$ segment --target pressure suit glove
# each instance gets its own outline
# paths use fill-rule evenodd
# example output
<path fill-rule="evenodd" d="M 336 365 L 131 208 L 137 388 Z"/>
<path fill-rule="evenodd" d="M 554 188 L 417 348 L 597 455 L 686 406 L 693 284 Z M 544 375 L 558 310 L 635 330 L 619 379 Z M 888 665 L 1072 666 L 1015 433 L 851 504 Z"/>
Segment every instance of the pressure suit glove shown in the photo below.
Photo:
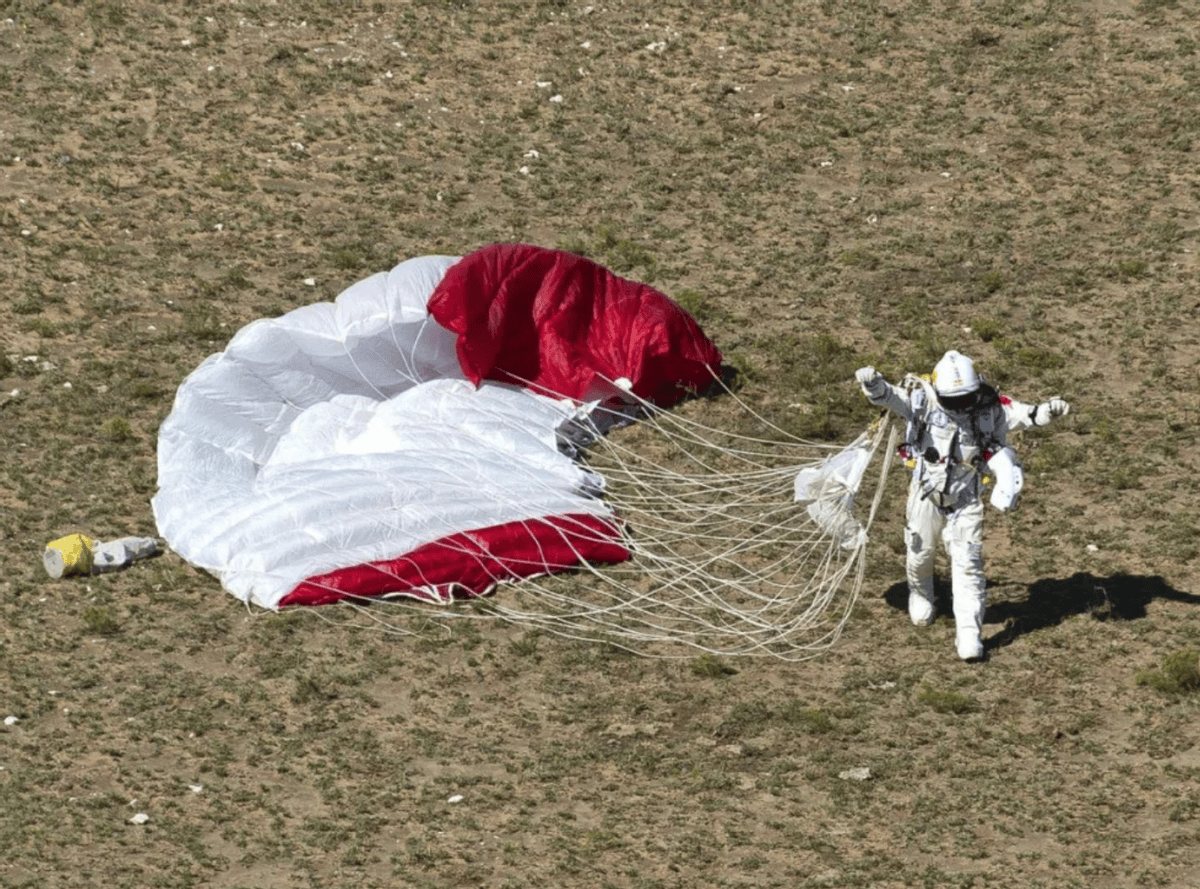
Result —
<path fill-rule="evenodd" d="M 858 369 L 855 373 L 855 377 L 865 395 L 872 399 L 881 397 L 884 393 L 885 382 L 881 374 L 872 366 L 868 366 Z"/>
<path fill-rule="evenodd" d="M 1044 426 L 1049 424 L 1051 420 L 1068 414 L 1070 407 L 1068 403 L 1060 397 L 1056 396 L 1038 405 L 1034 413 L 1034 423 L 1038 426 Z"/>

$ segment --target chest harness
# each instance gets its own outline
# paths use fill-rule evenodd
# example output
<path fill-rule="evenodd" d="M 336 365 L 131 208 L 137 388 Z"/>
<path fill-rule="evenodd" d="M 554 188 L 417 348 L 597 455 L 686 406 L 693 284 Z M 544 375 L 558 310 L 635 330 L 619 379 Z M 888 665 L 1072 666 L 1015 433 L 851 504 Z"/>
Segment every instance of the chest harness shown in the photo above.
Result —
<path fill-rule="evenodd" d="M 931 432 L 929 419 L 935 409 L 949 416 L 949 412 L 933 405 L 936 395 L 931 398 L 929 384 L 921 378 L 911 376 L 908 380 L 910 412 L 903 443 L 896 450 L 907 466 L 918 473 L 922 499 L 931 499 L 937 510 L 950 515 L 961 503 L 961 491 L 952 490 L 957 481 L 977 485 L 990 480 L 983 474 L 987 463 L 999 447 L 993 432 L 984 432 L 980 422 L 982 417 L 992 414 L 992 427 L 998 420 L 994 415 L 1000 403 L 998 391 L 982 382 L 977 403 L 967 412 L 955 412 L 949 423 L 937 425 L 954 427 L 948 442 L 942 442 Z M 967 447 L 970 455 L 964 458 L 963 431 L 969 432 Z M 918 466 L 919 461 L 925 462 L 923 467 Z M 939 449 L 938 444 L 944 444 L 944 449 Z"/>

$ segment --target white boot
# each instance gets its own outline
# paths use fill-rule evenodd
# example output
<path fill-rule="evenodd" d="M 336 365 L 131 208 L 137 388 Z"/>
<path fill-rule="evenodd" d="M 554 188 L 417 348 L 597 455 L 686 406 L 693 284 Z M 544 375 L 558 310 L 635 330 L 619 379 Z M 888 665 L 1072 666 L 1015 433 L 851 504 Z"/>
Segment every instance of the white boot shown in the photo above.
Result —
<path fill-rule="evenodd" d="M 913 624 L 917 626 L 930 626 L 936 618 L 936 610 L 934 602 L 920 593 L 910 591 L 908 601 L 908 611 Z"/>
<path fill-rule="evenodd" d="M 971 627 L 956 631 L 956 646 L 959 657 L 965 661 L 974 661 L 982 659 L 984 655 L 984 648 L 978 631 Z"/>

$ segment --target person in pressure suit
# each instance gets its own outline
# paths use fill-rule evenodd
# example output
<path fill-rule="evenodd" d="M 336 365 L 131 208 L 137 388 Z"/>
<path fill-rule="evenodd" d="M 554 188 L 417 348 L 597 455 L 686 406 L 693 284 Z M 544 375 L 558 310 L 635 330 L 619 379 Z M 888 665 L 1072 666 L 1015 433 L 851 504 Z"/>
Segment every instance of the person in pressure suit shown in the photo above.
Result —
<path fill-rule="evenodd" d="M 914 624 L 927 627 L 936 617 L 933 578 L 936 544 L 940 540 L 950 560 L 957 654 L 965 661 L 977 661 L 985 657 L 981 634 L 986 602 L 986 582 L 983 563 L 983 473 L 996 477 L 990 503 L 1002 510 L 1015 508 L 1023 481 L 1021 465 L 1014 450 L 1006 443 L 1009 430 L 1045 425 L 1069 412 L 1069 404 L 1058 396 L 1038 404 L 1026 404 L 1001 395 L 978 374 L 971 358 L 952 350 L 945 353 L 928 378 L 909 376 L 904 386 L 892 386 L 871 366 L 857 370 L 856 379 L 870 402 L 893 411 L 908 424 L 901 450 L 912 470 L 907 504 L 905 533 L 909 615 Z"/>

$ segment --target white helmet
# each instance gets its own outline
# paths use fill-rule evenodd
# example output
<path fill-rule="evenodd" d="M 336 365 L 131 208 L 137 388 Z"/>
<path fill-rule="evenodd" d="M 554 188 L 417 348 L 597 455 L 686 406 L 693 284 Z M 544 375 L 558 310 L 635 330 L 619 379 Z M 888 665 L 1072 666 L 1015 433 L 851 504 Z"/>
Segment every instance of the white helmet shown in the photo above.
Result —
<path fill-rule="evenodd" d="M 952 349 L 944 355 L 935 366 L 931 379 L 939 401 L 946 408 L 952 410 L 965 410 L 973 406 L 977 400 L 982 381 L 975 369 L 972 359 Z"/>

